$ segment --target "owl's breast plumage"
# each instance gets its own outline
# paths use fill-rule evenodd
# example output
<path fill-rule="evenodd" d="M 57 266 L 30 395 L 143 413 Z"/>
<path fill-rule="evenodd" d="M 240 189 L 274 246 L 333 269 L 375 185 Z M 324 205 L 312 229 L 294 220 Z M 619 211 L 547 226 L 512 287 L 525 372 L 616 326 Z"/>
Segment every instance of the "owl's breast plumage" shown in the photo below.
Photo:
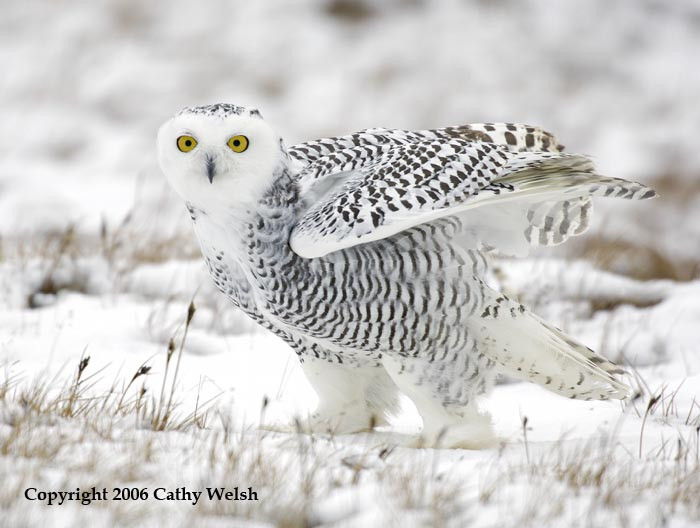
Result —
<path fill-rule="evenodd" d="M 407 356 L 456 354 L 466 348 L 475 348 L 475 341 L 468 335 L 465 319 L 482 309 L 482 300 L 477 281 L 469 278 L 485 274 L 487 266 L 484 256 L 476 251 L 456 251 L 447 240 L 456 227 L 454 219 L 417 227 L 399 238 L 350 248 L 320 258 L 308 259 L 296 255 L 289 247 L 288 240 L 295 218 L 292 210 L 262 210 L 242 229 L 223 229 L 217 234 L 200 222 L 196 227 L 209 270 L 217 287 L 254 320 L 274 331 L 289 343 L 301 357 L 308 354 L 342 363 L 378 363 L 385 352 Z M 238 232 L 235 242 L 232 234 Z"/>

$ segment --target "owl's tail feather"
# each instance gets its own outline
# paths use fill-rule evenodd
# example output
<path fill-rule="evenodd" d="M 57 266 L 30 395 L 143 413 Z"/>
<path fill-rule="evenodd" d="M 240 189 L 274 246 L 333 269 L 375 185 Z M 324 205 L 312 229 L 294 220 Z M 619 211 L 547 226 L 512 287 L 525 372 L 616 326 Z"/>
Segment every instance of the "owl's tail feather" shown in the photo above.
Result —
<path fill-rule="evenodd" d="M 625 399 L 631 394 L 631 388 L 618 378 L 626 372 L 621 368 L 570 337 L 503 295 L 499 295 L 484 311 L 479 319 L 471 324 L 481 335 L 481 342 L 485 344 L 484 353 L 501 367 L 504 373 L 523 380 L 534 382 L 559 395 L 574 399 L 594 400 Z"/>

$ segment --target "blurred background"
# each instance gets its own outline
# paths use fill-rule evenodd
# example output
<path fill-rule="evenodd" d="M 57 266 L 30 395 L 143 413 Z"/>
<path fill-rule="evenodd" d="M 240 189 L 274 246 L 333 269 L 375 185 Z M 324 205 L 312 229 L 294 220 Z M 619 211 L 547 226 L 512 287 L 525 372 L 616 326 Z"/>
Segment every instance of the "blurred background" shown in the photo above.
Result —
<path fill-rule="evenodd" d="M 156 164 L 154 142 L 158 126 L 181 107 L 222 101 L 257 107 L 289 143 L 376 126 L 416 129 L 486 121 L 526 122 L 553 131 L 569 150 L 593 155 L 604 174 L 638 180 L 656 187 L 662 198 L 643 204 L 601 203 L 592 233 L 585 240 L 562 249 L 567 255 L 584 257 L 639 278 L 687 279 L 696 276 L 700 248 L 700 4 L 694 0 L 592 0 L 563 2 L 508 0 L 383 0 L 272 0 L 252 2 L 161 0 L 30 0 L 4 3 L 0 24 L 0 138 L 0 235 L 4 244 L 38 233 L 60 231 L 73 224 L 75 233 L 97 237 L 127 221 L 138 238 L 180 240 L 184 248 L 192 238 L 183 206 L 168 189 Z"/>

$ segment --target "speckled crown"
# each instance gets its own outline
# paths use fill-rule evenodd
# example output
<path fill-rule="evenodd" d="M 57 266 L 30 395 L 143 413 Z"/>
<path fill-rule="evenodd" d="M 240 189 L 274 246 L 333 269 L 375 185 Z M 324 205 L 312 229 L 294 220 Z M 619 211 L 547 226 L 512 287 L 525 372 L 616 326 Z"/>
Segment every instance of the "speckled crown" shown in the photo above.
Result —
<path fill-rule="evenodd" d="M 240 106 L 228 103 L 218 103 L 216 104 L 191 107 L 186 107 L 179 112 L 178 115 L 187 114 L 194 114 L 212 117 L 226 118 L 232 115 L 248 115 L 262 118 L 261 113 L 256 109 L 250 109 Z"/>

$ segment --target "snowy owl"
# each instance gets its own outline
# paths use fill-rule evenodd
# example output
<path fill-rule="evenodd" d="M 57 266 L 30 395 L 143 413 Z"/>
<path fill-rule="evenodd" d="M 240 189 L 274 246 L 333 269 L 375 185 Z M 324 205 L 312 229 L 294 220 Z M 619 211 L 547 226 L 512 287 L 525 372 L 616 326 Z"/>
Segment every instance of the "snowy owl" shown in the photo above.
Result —
<path fill-rule="evenodd" d="M 491 286 L 487 278 L 490 254 L 524 255 L 531 246 L 553 246 L 587 230 L 593 196 L 633 199 L 652 198 L 656 192 L 639 183 L 598 175 L 589 157 L 565 153 L 554 137 L 541 129 L 519 124 L 475 124 L 419 131 L 374 128 L 344 136 L 315 140 L 287 148 L 257 110 L 229 104 L 185 108 L 159 128 L 158 160 L 171 185 L 185 201 L 208 268 L 217 288 L 256 322 L 279 336 L 295 350 L 304 373 L 319 396 L 319 406 L 302 424 L 307 431 L 359 432 L 384 423 L 398 409 L 400 392 L 413 401 L 423 421 L 423 438 L 427 445 L 476 448 L 489 445 L 495 440 L 489 416 L 478 411 L 477 398 L 488 390 L 498 372 L 533 382 L 564 397 L 601 400 L 626 398 L 630 390 L 618 377 L 623 371 Z"/>

